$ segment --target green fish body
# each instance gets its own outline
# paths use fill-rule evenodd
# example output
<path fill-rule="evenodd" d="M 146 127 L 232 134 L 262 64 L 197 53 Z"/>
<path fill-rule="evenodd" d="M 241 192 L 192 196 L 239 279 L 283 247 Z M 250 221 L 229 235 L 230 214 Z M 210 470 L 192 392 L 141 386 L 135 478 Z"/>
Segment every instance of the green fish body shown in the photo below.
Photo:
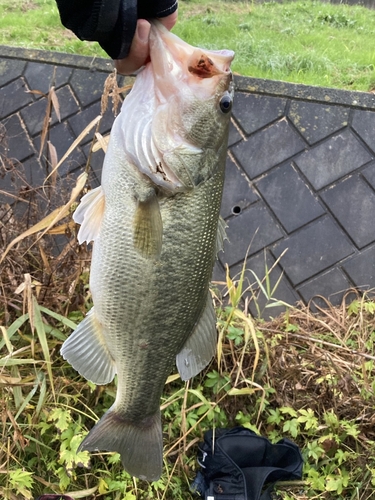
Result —
<path fill-rule="evenodd" d="M 125 469 L 132 475 L 149 480 L 157 480 L 161 475 L 163 446 L 160 413 L 160 399 L 165 382 L 175 363 L 183 380 L 187 380 L 201 371 L 209 362 L 214 354 L 216 345 L 216 319 L 209 290 L 213 266 L 224 236 L 224 225 L 219 216 L 223 184 L 230 110 L 233 94 L 229 65 L 234 55 L 229 51 L 204 51 L 190 46 L 165 30 L 160 24 L 153 24 L 150 37 L 151 61 L 137 77 L 135 84 L 114 124 L 103 168 L 102 185 L 84 196 L 73 218 L 82 225 L 78 236 L 80 241 L 94 241 L 90 277 L 90 285 L 94 306 L 83 321 L 63 345 L 62 354 L 80 374 L 97 384 L 107 384 L 117 375 L 118 383 L 116 399 L 113 405 L 85 438 L 79 449 L 119 451 Z"/>

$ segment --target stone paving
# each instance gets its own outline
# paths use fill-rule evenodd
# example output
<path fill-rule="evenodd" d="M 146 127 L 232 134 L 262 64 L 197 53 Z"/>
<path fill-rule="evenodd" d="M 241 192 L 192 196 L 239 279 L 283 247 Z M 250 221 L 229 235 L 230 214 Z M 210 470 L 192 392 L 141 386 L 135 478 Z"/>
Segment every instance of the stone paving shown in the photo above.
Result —
<path fill-rule="evenodd" d="M 257 302 L 264 317 L 277 315 L 283 307 L 264 308 L 269 301 L 258 285 L 268 273 L 270 290 L 277 284 L 272 298 L 293 304 L 299 301 L 306 303 L 318 295 L 338 305 L 348 289 L 368 290 L 375 287 L 375 98 L 372 93 L 350 92 L 240 77 L 236 77 L 236 93 L 230 135 L 222 214 L 228 225 L 228 239 L 214 271 L 214 280 L 221 282 L 225 279 L 225 264 L 229 265 L 231 277 L 239 276 L 246 256 L 246 279 L 253 293 L 259 294 Z M 111 61 L 0 46 L 0 156 L 24 169 L 26 178 L 31 186 L 40 186 L 49 170 L 39 153 L 41 134 L 46 108 L 46 98 L 29 90 L 37 90 L 47 94 L 50 85 L 54 84 L 61 111 L 61 122 L 52 114 L 48 140 L 54 145 L 59 159 L 87 124 L 100 113 L 100 99 L 104 82 L 112 68 Z M 61 184 L 68 190 L 86 163 L 90 150 L 91 132 L 60 168 Z M 0 202 L 13 204 L 17 194 L 14 179 L 5 171 L 0 179 Z M 100 151 L 91 157 L 90 185 L 95 188 L 99 183 L 103 155 Z M 109 132 L 114 118 L 111 111 L 106 111 L 99 128 L 102 134 Z M 254 301 L 250 301 L 250 311 L 258 313 Z M 315 298 L 315 304 L 322 305 L 323 301 Z"/>

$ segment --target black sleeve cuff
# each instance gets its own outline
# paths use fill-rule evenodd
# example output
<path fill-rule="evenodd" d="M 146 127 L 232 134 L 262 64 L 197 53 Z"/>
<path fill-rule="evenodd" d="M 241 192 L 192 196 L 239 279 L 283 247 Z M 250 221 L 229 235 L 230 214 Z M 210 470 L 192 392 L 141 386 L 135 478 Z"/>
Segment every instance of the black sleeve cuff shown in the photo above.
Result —
<path fill-rule="evenodd" d="M 64 26 L 71 30 L 82 40 L 97 41 L 112 59 L 125 58 L 128 54 L 136 28 L 137 19 L 142 18 L 149 19 L 157 17 L 165 17 L 177 10 L 177 0 L 160 0 L 156 2 L 131 0 L 56 0 L 59 9 L 61 21 Z"/>

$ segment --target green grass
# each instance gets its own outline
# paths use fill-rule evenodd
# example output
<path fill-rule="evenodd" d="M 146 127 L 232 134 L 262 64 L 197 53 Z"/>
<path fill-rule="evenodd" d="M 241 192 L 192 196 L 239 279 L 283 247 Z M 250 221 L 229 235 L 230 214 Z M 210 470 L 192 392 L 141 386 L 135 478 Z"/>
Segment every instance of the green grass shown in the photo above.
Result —
<path fill-rule="evenodd" d="M 176 34 L 192 44 L 214 49 L 231 48 L 237 53 L 232 69 L 242 75 L 316 85 L 366 91 L 372 90 L 375 86 L 375 46 L 372 42 L 375 36 L 375 11 L 357 6 L 333 5 L 314 0 L 286 1 L 282 4 L 274 2 L 259 4 L 252 2 L 237 2 L 213 0 L 186 0 L 180 2 L 179 21 L 174 29 Z M 96 43 L 82 42 L 61 27 L 54 0 L 31 0 L 25 3 L 21 0 L 3 0 L 0 7 L 0 43 L 16 46 L 30 47 L 103 57 L 105 54 Z"/>

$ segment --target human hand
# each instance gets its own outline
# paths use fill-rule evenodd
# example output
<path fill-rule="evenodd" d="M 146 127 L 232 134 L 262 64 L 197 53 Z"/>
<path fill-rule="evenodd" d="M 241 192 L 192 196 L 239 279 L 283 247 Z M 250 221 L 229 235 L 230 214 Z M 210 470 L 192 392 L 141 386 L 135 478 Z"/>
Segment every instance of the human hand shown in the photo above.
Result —
<path fill-rule="evenodd" d="M 151 26 L 149 22 L 143 19 L 138 19 L 137 24 L 136 31 L 127 57 L 123 59 L 118 59 L 114 60 L 115 66 L 119 74 L 125 75 L 133 73 L 146 63 L 149 56 L 149 34 Z M 175 12 L 166 17 L 157 19 L 169 30 L 171 30 L 177 21 L 177 10 Z"/>

